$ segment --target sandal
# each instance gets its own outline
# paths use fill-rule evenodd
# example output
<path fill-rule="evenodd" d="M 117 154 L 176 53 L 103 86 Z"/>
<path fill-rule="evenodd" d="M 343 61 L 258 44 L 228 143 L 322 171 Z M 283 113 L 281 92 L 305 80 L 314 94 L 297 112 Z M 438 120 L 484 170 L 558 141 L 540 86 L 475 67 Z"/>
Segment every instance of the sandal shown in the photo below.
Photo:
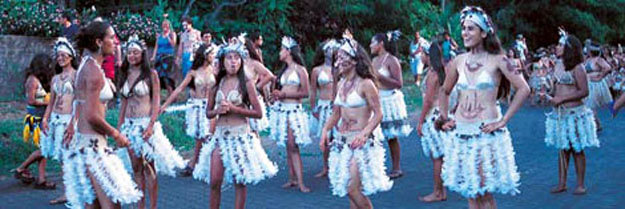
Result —
<path fill-rule="evenodd" d="M 403 172 L 400 170 L 397 170 L 393 171 L 390 173 L 388 175 L 390 179 L 394 179 L 399 178 L 403 176 Z"/>
<path fill-rule="evenodd" d="M 21 171 L 16 170 L 18 169 L 14 169 L 9 172 L 15 173 L 14 174 L 14 178 L 20 180 L 22 183 L 27 185 L 32 183 L 36 180 L 35 179 L 27 168 Z"/>
<path fill-rule="evenodd" d="M 182 177 L 188 177 L 192 176 L 193 172 L 193 169 L 191 167 L 187 166 L 180 172 L 179 176 L 180 175 Z"/>
<path fill-rule="evenodd" d="M 56 184 L 52 182 L 44 181 L 45 182 L 37 183 L 34 186 L 35 189 L 46 190 L 54 190 L 56 188 Z"/>

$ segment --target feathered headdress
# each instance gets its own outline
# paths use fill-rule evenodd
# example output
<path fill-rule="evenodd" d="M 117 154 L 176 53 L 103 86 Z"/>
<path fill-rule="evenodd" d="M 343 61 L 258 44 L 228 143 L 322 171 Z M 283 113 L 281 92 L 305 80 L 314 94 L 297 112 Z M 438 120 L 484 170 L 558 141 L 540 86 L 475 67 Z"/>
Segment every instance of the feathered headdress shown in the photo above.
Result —
<path fill-rule="evenodd" d="M 216 47 L 219 48 L 217 56 L 220 57 L 225 55 L 228 53 L 232 52 L 236 52 L 244 59 L 248 57 L 248 52 L 245 46 L 245 38 L 247 34 L 245 33 L 241 33 L 241 34 L 233 39 L 237 40 L 230 43 L 225 43 L 220 46 L 222 47 Z"/>
<path fill-rule="evenodd" d="M 54 48 L 54 50 L 55 54 L 56 54 L 61 51 L 67 53 L 72 57 L 75 57 L 76 55 L 75 49 L 73 47 L 71 43 L 64 37 L 59 37 L 55 43 Z"/>
<path fill-rule="evenodd" d="M 479 26 L 482 30 L 487 32 L 488 33 L 492 34 L 495 32 L 493 26 L 492 22 L 489 16 L 485 13 L 481 7 L 470 6 L 466 6 L 461 12 L 461 24 L 462 24 L 467 20 L 469 20 L 473 22 Z"/>
<path fill-rule="evenodd" d="M 341 44 L 334 39 L 330 39 L 323 44 L 322 49 L 323 50 L 325 55 L 327 56 L 331 54 L 328 53 L 331 53 L 339 48 L 340 48 Z"/>
<path fill-rule="evenodd" d="M 350 55 L 352 57 L 356 57 L 356 50 L 358 46 L 358 43 L 353 39 L 348 39 L 346 38 L 342 40 L 339 49 L 344 51 Z"/>
<path fill-rule="evenodd" d="M 144 41 L 138 38 L 140 37 L 136 34 L 134 34 L 129 37 L 127 41 L 124 45 L 123 48 L 124 48 L 124 52 L 127 53 L 131 48 L 135 48 L 140 50 L 142 51 L 146 49 L 146 45 Z"/>
<path fill-rule="evenodd" d="M 292 38 L 288 36 L 284 36 L 282 39 L 281 43 L 282 47 L 286 48 L 287 49 L 291 49 L 293 47 L 298 45 L 296 41 Z"/>
<path fill-rule="evenodd" d="M 388 42 L 389 41 L 395 41 L 399 40 L 400 35 L 401 37 L 401 32 L 399 30 L 395 30 L 393 31 L 388 31 L 386 34 Z"/>
<path fill-rule="evenodd" d="M 568 33 L 563 29 L 565 28 L 560 27 L 558 28 L 559 32 L 558 32 L 560 36 L 559 43 L 560 44 L 565 45 L 569 43 L 568 40 Z"/>

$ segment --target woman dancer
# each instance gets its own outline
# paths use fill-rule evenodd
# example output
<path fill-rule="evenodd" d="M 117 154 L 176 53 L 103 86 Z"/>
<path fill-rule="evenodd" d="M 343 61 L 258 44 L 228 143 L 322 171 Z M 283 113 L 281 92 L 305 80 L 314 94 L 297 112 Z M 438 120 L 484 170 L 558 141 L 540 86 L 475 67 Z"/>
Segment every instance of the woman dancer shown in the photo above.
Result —
<path fill-rule="evenodd" d="M 331 39 L 324 42 L 315 55 L 315 63 L 316 67 L 313 68 L 311 76 L 310 104 L 313 108 L 313 112 L 312 114 L 318 122 L 319 127 L 322 127 L 328 120 L 331 116 L 333 107 L 332 100 L 335 96 L 336 91 L 335 86 L 335 74 L 336 74 L 332 65 L 334 54 L 340 45 L 335 39 Z M 322 149 L 324 165 L 322 171 L 314 176 L 318 178 L 326 176 L 328 171 L 328 163 L 329 151 L 327 148 L 323 150 Z M 329 141 L 332 141 L 334 131 L 330 131 L 332 132 L 328 135 Z M 316 136 L 321 138 L 321 132 L 320 130 Z"/>
<path fill-rule="evenodd" d="M 27 142 L 32 136 L 33 142 L 36 146 L 39 146 L 40 138 L 40 125 L 49 101 L 49 97 L 46 89 L 49 89 L 49 82 L 52 71 L 50 67 L 52 62 L 51 58 L 46 54 L 37 54 L 32 60 L 29 66 L 26 70 L 25 77 L 25 87 L 27 102 L 26 109 L 27 113 L 24 119 L 24 141 Z M 52 182 L 47 182 L 45 178 L 45 171 L 47 160 L 42 154 L 42 150 L 38 149 L 30 154 L 28 158 L 17 168 L 12 170 L 15 178 L 21 180 L 22 184 L 32 184 L 35 180 L 28 168 L 33 162 L 38 162 L 38 180 L 35 186 L 36 189 L 55 189 L 57 185 Z"/>
<path fill-rule="evenodd" d="M 304 146 L 312 143 L 309 134 L 308 117 L 302 106 L 302 99 L 309 96 L 308 72 L 305 68 L 299 45 L 291 37 L 285 36 L 282 40 L 282 45 L 279 58 L 285 65 L 278 75 L 276 86 L 272 93 L 271 98 L 274 102 L 270 119 L 271 137 L 277 141 L 278 145 L 287 147 L 287 160 L 289 167 L 289 180 L 282 187 L 287 188 L 299 186 L 300 191 L 305 193 L 310 192 L 310 189 L 304 185 L 302 172 L 303 168 L 300 153 L 300 146 Z"/>
<path fill-rule="evenodd" d="M 138 190 L 136 185 L 126 170 L 121 160 L 107 144 L 106 136 L 112 137 L 120 147 L 128 146 L 129 140 L 105 120 L 106 104 L 113 96 L 115 89 L 111 81 L 106 79 L 100 66 L 104 56 L 112 54 L 115 47 L 114 30 L 107 22 L 95 21 L 80 29 L 77 39 L 77 46 L 84 56 L 76 74 L 75 83 L 73 109 L 77 117 L 76 132 L 63 144 L 69 148 L 64 152 L 63 161 L 63 176 L 68 202 L 67 206 L 71 208 L 121 208 L 121 204 L 129 204 L 137 202 L 142 196 L 142 192 Z"/>
<path fill-rule="evenodd" d="M 162 86 L 168 91 L 168 95 L 172 95 L 171 94 L 175 85 L 175 83 L 171 75 L 173 67 L 174 61 L 174 48 L 176 44 L 176 35 L 175 31 L 171 30 L 171 25 L 170 21 L 166 19 L 168 14 L 165 14 L 162 23 L 161 28 L 162 32 L 159 34 L 157 34 L 155 47 L 151 60 L 154 64 L 155 68 L 158 72 L 159 80 Z"/>
<path fill-rule="evenodd" d="M 585 61 L 584 65 L 588 78 L 588 86 L 589 94 L 584 101 L 585 105 L 589 108 L 594 112 L 595 120 L 597 131 L 602 131 L 600 120 L 597 116 L 597 109 L 614 101 L 610 92 L 609 87 L 605 78 L 611 71 L 611 67 L 609 63 L 604 59 L 600 55 L 600 48 L 597 43 L 593 43 L 588 46 L 590 57 Z"/>
<path fill-rule="evenodd" d="M 208 102 L 208 94 L 210 90 L 215 87 L 215 77 L 216 73 L 212 64 L 219 48 L 213 45 L 203 44 L 196 50 L 190 72 L 186 76 L 179 86 L 169 96 L 160 109 L 162 113 L 177 97 L 187 87 L 191 88 L 190 97 L 187 101 L 185 113 L 186 134 L 195 139 L 194 154 L 187 165 L 179 175 L 186 177 L 191 176 L 197 162 L 200 151 L 204 142 L 210 135 L 212 127 L 210 121 L 206 116 L 206 109 Z"/>
<path fill-rule="evenodd" d="M 210 184 L 210 208 L 216 209 L 220 207 L 221 191 L 221 185 L 224 180 L 235 185 L 235 208 L 240 209 L 245 208 L 247 185 L 257 183 L 276 174 L 278 170 L 277 166 L 269 160 L 267 155 L 261 145 L 260 138 L 250 130 L 249 118 L 261 119 L 262 113 L 256 92 L 256 86 L 253 80 L 247 80 L 244 69 L 244 59 L 248 54 L 241 42 L 221 48 L 219 55 L 220 69 L 216 79 L 218 85 L 209 91 L 207 111 L 207 118 L 217 117 L 215 131 L 213 135 L 203 144 L 198 163 L 193 173 L 194 178 Z"/>
<path fill-rule="evenodd" d="M 342 197 L 348 195 L 350 203 L 350 208 L 361 208 L 365 209 L 373 207 L 370 199 L 366 196 L 391 189 L 393 183 L 385 173 L 385 151 L 382 144 L 383 136 L 379 126 L 382 119 L 382 111 L 380 105 L 380 99 L 372 71 L 371 62 L 365 50 L 354 41 L 346 38 L 338 53 L 339 73 L 342 78 L 337 85 L 337 94 L 334 100 L 333 113 L 324 126 L 320 143 L 320 149 L 330 148 L 328 176 L 333 194 Z M 333 140 L 329 141 L 330 132 L 338 125 L 337 132 Z"/>
<path fill-rule="evenodd" d="M 458 192 L 463 196 L 468 198 L 469 208 L 496 208 L 496 204 L 492 193 L 515 194 L 519 193 L 518 187 L 519 175 L 514 157 L 514 153 L 509 132 L 506 125 L 528 96 L 530 91 L 520 71 L 513 67 L 513 63 L 505 56 L 490 17 L 480 7 L 467 7 L 461 11 L 462 36 L 465 46 L 470 52 L 458 56 L 449 63 L 443 88 L 444 94 L 440 99 L 441 107 L 441 113 L 440 122 L 444 124 L 442 128 L 452 132 L 450 137 L 445 137 L 444 149 L 445 157 L 442 169 L 442 176 L 443 182 L 450 190 Z M 507 97 L 510 83 L 516 87 L 517 91 L 506 113 L 502 115 L 496 100 Z M 447 118 L 448 104 L 448 97 L 455 85 L 459 95 L 453 121 Z"/>
<path fill-rule="evenodd" d="M 425 155 L 431 159 L 433 163 L 433 177 L 434 183 L 433 192 L 427 196 L 419 197 L 419 201 L 428 202 L 446 201 L 446 194 L 441 177 L 441 171 L 443 160 L 443 138 L 446 134 L 436 129 L 435 122 L 438 118 L 440 114 L 439 103 L 439 98 L 442 92 L 442 85 L 445 79 L 445 70 L 443 64 L 442 52 L 437 42 L 431 44 L 429 49 L 425 49 L 422 60 L 429 68 L 425 77 L 425 81 L 421 91 L 424 94 L 423 105 L 418 121 L 417 131 L 421 139 L 421 144 Z"/>
<path fill-rule="evenodd" d="M 249 54 L 245 59 L 244 64 L 244 68 L 247 79 L 253 81 L 255 85 L 257 92 L 259 102 L 261 106 L 262 115 L 261 119 L 250 119 L 250 125 L 252 130 L 258 133 L 268 128 L 269 124 L 266 112 L 266 106 L 263 95 L 262 91 L 263 87 L 276 78 L 264 65 L 261 61 L 260 55 L 257 53 L 258 51 L 253 45 L 252 41 L 241 36 L 240 36 L 239 40 L 244 44 Z"/>
<path fill-rule="evenodd" d="M 568 168 L 568 164 L 571 154 L 573 155 L 577 176 L 577 187 L 573 194 L 586 194 L 586 189 L 584 185 L 585 163 L 585 159 L 584 148 L 591 147 L 599 147 L 599 141 L 597 137 L 593 114 L 591 110 L 584 105 L 583 100 L 588 94 L 588 89 L 587 78 L 583 64 L 582 44 L 574 35 L 568 35 L 561 29 L 561 37 L 556 49 L 556 53 L 561 59 L 556 66 L 554 74 L 555 81 L 554 96 L 547 95 L 547 97 L 554 106 L 553 112 L 546 114 L 546 132 L 545 141 L 547 145 L 552 146 L 559 150 L 559 178 L 558 185 L 550 191 L 553 193 L 558 193 L 566 191 L 566 181 Z"/>
<path fill-rule="evenodd" d="M 126 58 L 123 62 L 120 74 L 122 102 L 117 126 L 129 140 L 130 144 L 127 150 L 131 161 L 135 180 L 141 191 L 147 190 L 150 197 L 150 208 L 156 208 L 158 197 L 157 173 L 171 176 L 175 176 L 175 169 L 182 168 L 186 165 L 182 158 L 173 147 L 163 132 L 161 124 L 157 121 L 160 99 L 160 85 L 157 71 L 149 69 L 146 49 L 142 41 L 135 35 L 130 37 L 125 47 Z M 138 203 L 138 208 L 145 208 L 145 195 Z"/>
<path fill-rule="evenodd" d="M 65 149 L 62 145 L 63 137 L 72 117 L 72 104 L 74 96 L 73 91 L 76 68 L 78 67 L 76 53 L 70 42 L 64 38 L 59 38 L 56 42 L 54 48 L 56 59 L 56 74 L 52 79 L 52 90 L 50 94 L 50 102 L 42 120 L 42 130 L 44 134 L 41 144 L 41 149 L 43 157 L 50 158 L 61 161 L 63 152 Z M 65 195 L 50 201 L 50 204 L 59 204 L 67 202 Z"/>
<path fill-rule="evenodd" d="M 399 31 L 385 33 L 378 33 L 372 38 L 370 47 L 371 53 L 376 55 L 372 62 L 374 73 L 379 83 L 379 92 L 383 116 L 381 127 L 385 137 L 388 142 L 391 155 L 393 169 L 389 176 L 392 179 L 402 177 L 403 173 L 400 166 L 400 147 L 398 137 L 407 137 L 412 130 L 409 124 L 404 97 L 401 89 L 403 85 L 402 72 L 399 60 L 395 55 L 397 54 L 396 43 L 399 37 Z"/>

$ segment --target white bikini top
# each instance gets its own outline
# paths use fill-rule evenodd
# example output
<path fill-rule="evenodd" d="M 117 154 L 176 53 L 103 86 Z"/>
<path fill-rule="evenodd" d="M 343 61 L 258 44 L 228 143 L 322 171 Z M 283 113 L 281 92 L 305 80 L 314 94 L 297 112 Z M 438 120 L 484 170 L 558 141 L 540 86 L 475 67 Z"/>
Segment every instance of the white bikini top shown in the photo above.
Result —
<path fill-rule="evenodd" d="M 216 81 L 214 75 L 211 73 L 207 72 L 208 76 L 208 79 L 206 79 L 206 77 L 201 75 L 200 72 L 201 71 L 197 71 L 194 78 L 194 83 L 196 87 L 202 87 L 206 85 L 211 86 L 213 86 L 214 85 Z"/>
<path fill-rule="evenodd" d="M 575 83 L 574 77 L 571 71 L 565 71 L 563 66 L 559 66 L 564 64 L 560 61 L 557 63 L 558 67 L 556 67 L 554 71 L 553 76 L 558 84 L 569 85 L 571 85 Z M 542 77 L 547 77 L 545 76 L 544 76 Z"/>
<path fill-rule="evenodd" d="M 386 55 L 382 61 L 382 63 L 381 61 L 382 67 L 377 70 L 379 74 L 385 77 L 390 77 L 390 72 L 384 65 L 385 62 L 389 55 L 390 54 L 386 54 Z"/>
<path fill-rule="evenodd" d="M 66 80 L 61 80 L 60 77 L 57 77 L 53 87 L 53 91 L 58 95 L 66 95 L 73 94 L 73 81 L 71 78 Z"/>
<path fill-rule="evenodd" d="M 114 98 L 114 93 L 116 89 L 114 85 L 110 79 L 106 78 L 100 66 L 97 67 L 101 70 L 101 74 L 105 82 L 105 84 L 101 90 L 100 91 L 99 99 L 103 102 L 106 102 Z M 90 59 L 94 61 L 95 63 L 95 61 L 92 57 L 88 56 L 86 56 L 82 61 L 76 74 L 77 79 L 80 73 L 83 69 L 84 64 Z M 82 102 L 85 100 L 74 100 L 77 102 Z"/>
<path fill-rule="evenodd" d="M 338 105 L 342 107 L 349 108 L 356 108 L 365 106 L 367 104 L 366 100 L 359 95 L 356 90 L 357 89 L 355 89 L 348 93 L 348 94 L 345 99 L 346 100 L 342 100 L 339 95 L 340 94 L 337 94 L 334 101 L 334 105 Z"/>
<path fill-rule="evenodd" d="M 495 86 L 495 83 L 492 77 L 487 72 L 483 70 L 472 73 L 477 74 L 477 76 L 473 78 L 470 82 L 466 74 L 468 73 L 468 64 L 465 63 L 465 65 L 459 65 L 458 70 L 459 75 L 457 83 L 457 88 L 460 90 L 493 90 Z"/>
<path fill-rule="evenodd" d="M 297 72 L 293 72 L 286 76 L 285 77 L 284 73 L 280 80 L 280 84 L 284 86 L 293 85 L 299 85 L 300 83 L 299 77 L 297 74 Z"/>
<path fill-rule="evenodd" d="M 324 71 L 322 69 L 318 76 L 317 81 L 317 83 L 321 86 L 325 85 L 333 81 L 333 79 Z"/>
<path fill-rule="evenodd" d="M 216 107 L 220 104 L 223 99 L 228 99 L 225 101 L 227 101 L 237 106 L 242 104 L 243 103 L 241 95 L 237 89 L 235 88 L 231 90 L 227 93 L 227 98 L 224 94 L 221 89 L 221 87 L 223 83 L 223 80 L 220 84 L 219 89 L 216 94 L 215 101 Z"/>
<path fill-rule="evenodd" d="M 128 80 L 124 83 L 124 84 L 121 90 L 121 94 L 125 97 L 129 97 L 132 96 L 133 93 L 140 97 L 143 96 L 147 95 L 151 92 L 150 91 L 149 87 L 145 81 L 145 80 L 140 81 L 135 85 L 133 90 L 131 92 L 130 90 L 130 86 Z"/>

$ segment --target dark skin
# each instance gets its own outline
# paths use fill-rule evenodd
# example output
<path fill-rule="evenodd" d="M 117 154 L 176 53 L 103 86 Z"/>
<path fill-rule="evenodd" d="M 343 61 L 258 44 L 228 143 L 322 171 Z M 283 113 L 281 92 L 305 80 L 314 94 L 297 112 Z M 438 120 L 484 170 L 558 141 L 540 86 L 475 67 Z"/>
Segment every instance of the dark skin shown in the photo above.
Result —
<path fill-rule="evenodd" d="M 32 153 L 29 156 L 15 171 L 24 177 L 33 178 L 31 174 L 28 172 L 28 168 L 33 162 L 38 162 L 38 180 L 37 184 L 45 185 L 47 187 L 53 187 L 56 185 L 51 182 L 47 182 L 45 176 L 45 170 L 47 162 L 46 158 L 42 157 L 41 150 L 37 150 Z M 26 88 L 27 104 L 33 106 L 45 106 L 49 104 L 45 101 L 37 101 L 35 95 L 40 85 L 41 85 L 39 79 L 32 75 L 27 78 L 25 88 Z"/>
<path fill-rule="evenodd" d="M 250 103 L 251 110 L 244 105 L 235 105 L 227 101 L 222 101 L 216 109 L 215 106 L 215 97 L 220 87 L 217 85 L 209 92 L 207 110 L 207 118 L 214 118 L 220 116 L 215 123 L 217 127 L 224 126 L 237 126 L 246 124 L 248 118 L 255 118 L 257 119 L 262 117 L 262 112 L 255 88 L 255 83 L 248 79 L 246 83 L 247 92 Z M 221 158 L 221 151 L 219 147 L 216 147 L 211 154 L 210 193 L 210 209 L 216 209 L 220 208 L 221 192 L 221 186 L 223 182 L 224 168 Z M 237 91 L 238 87 L 238 83 L 237 72 L 242 64 L 241 58 L 235 53 L 229 53 L 224 60 L 226 68 L 227 74 L 221 82 L 235 83 L 232 85 L 223 85 L 221 90 L 224 92 Z M 247 192 L 246 185 L 235 183 L 235 209 L 244 209 Z"/>
<path fill-rule="evenodd" d="M 583 99 L 589 95 L 587 76 L 585 71 L 581 64 L 574 67 L 576 68 L 571 71 L 576 82 L 572 85 L 556 84 L 555 89 L 555 96 L 553 97 L 547 95 L 547 97 L 552 104 L 556 107 L 574 107 L 583 105 Z M 558 168 L 559 172 L 558 185 L 551 190 L 551 193 L 559 193 L 567 191 L 566 183 L 569 159 L 571 155 L 573 155 L 577 177 L 577 187 L 574 192 L 574 194 L 579 195 L 587 193 L 584 185 L 585 169 L 585 154 L 583 150 L 580 152 L 575 152 L 573 149 L 559 150 L 559 164 Z M 558 66 L 556 67 L 563 68 L 563 66 Z"/>
<path fill-rule="evenodd" d="M 386 51 L 384 47 L 384 43 L 376 40 L 374 38 L 370 46 L 372 52 L 378 55 L 373 59 L 372 64 L 374 68 L 373 72 L 376 76 L 380 85 L 380 90 L 400 89 L 403 87 L 403 83 L 401 67 L 398 59 Z M 397 138 L 388 139 L 388 143 L 391 155 L 393 171 L 388 175 L 392 178 L 397 178 L 403 175 L 400 164 L 401 151 L 399 142 Z M 386 77 L 381 74 L 376 70 L 383 67 L 388 69 L 390 76 Z"/>
<path fill-rule="evenodd" d="M 433 69 L 429 69 L 427 74 L 428 78 L 425 83 L 426 87 L 426 92 L 423 101 L 423 106 L 418 121 L 419 121 L 417 129 L 418 135 L 421 137 L 423 137 L 422 127 L 427 115 L 438 101 L 437 100 L 438 96 L 441 92 L 442 88 L 439 84 L 439 78 L 437 73 Z M 443 158 L 439 157 L 440 158 L 431 158 L 434 165 L 433 168 L 433 175 L 434 183 L 433 192 L 427 196 L 423 196 L 418 198 L 420 201 L 427 202 L 433 202 L 442 201 L 446 200 L 446 190 L 444 189 L 442 179 L 440 175 L 441 173 Z"/>

